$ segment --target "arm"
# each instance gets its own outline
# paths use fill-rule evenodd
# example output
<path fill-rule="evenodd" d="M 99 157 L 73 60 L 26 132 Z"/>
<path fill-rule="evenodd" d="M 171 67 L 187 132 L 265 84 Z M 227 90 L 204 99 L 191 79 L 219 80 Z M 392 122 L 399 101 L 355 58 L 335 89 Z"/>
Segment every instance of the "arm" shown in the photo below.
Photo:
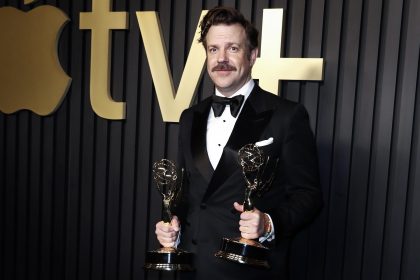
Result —
<path fill-rule="evenodd" d="M 294 109 L 292 114 L 288 122 L 282 144 L 281 155 L 278 170 L 280 174 L 273 184 L 279 184 L 281 194 L 278 206 L 268 211 L 273 221 L 276 231 L 276 238 L 281 237 L 291 237 L 304 226 L 313 220 L 320 210 L 322 206 L 322 198 L 319 186 L 319 180 L 318 161 L 315 142 L 312 132 L 310 128 L 308 115 L 305 109 L 302 105 L 297 105 Z M 272 187 L 279 187 L 275 185 Z"/>
<path fill-rule="evenodd" d="M 155 232 L 158 240 L 160 244 L 164 247 L 177 247 L 180 241 L 180 236 L 181 224 L 179 219 L 177 215 L 172 215 L 171 223 L 160 221 L 155 225 Z M 173 203 L 174 209 L 171 209 L 175 214 L 182 213 L 183 203 L 183 193 L 186 188 L 186 183 L 185 176 L 186 178 L 184 159 L 182 150 L 181 129 L 181 125 L 179 129 L 178 144 L 178 155 L 176 163 L 178 175 L 178 179 L 183 181 L 178 183 L 181 188 L 180 193 L 176 197 Z M 181 170 L 184 170 L 181 176 Z"/>
<path fill-rule="evenodd" d="M 276 176 L 269 192 L 264 195 L 258 205 L 264 209 L 265 213 L 256 208 L 250 212 L 243 212 L 242 205 L 235 203 L 234 208 L 241 213 L 241 219 L 239 224 L 242 237 L 249 239 L 254 239 L 259 238 L 261 242 L 266 240 L 271 241 L 274 237 L 275 232 L 275 238 L 287 238 L 292 236 L 305 225 L 313 220 L 319 211 L 322 205 L 321 194 L 319 188 L 318 163 L 315 144 L 312 132 L 309 125 L 309 121 L 307 113 L 303 106 L 297 104 L 289 114 L 281 116 L 284 125 L 283 136 L 277 139 L 281 148 L 279 162 L 276 172 Z"/>

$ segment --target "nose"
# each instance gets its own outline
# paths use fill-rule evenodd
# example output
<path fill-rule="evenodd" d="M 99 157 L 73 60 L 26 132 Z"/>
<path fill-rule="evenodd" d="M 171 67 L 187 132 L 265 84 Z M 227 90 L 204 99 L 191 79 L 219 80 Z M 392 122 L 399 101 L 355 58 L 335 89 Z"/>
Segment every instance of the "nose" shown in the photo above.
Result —
<path fill-rule="evenodd" d="M 227 52 L 223 50 L 221 50 L 218 52 L 218 56 L 217 59 L 218 63 L 228 62 L 228 59 Z"/>

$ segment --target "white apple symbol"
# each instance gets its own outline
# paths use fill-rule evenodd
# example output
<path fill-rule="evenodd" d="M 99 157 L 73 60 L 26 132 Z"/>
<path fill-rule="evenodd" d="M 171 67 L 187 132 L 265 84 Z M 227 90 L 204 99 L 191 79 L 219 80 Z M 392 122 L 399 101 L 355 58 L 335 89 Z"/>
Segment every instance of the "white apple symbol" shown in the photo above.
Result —
<path fill-rule="evenodd" d="M 69 20 L 66 14 L 56 7 L 46 5 L 42 5 L 28 12 L 24 12 L 12 7 L 0 7 L 0 111 L 7 113 L 13 113 L 19 110 L 28 109 L 42 116 L 51 114 L 59 107 L 67 92 L 72 79 L 65 73 L 60 64 L 57 52 L 58 39 L 64 26 Z"/>

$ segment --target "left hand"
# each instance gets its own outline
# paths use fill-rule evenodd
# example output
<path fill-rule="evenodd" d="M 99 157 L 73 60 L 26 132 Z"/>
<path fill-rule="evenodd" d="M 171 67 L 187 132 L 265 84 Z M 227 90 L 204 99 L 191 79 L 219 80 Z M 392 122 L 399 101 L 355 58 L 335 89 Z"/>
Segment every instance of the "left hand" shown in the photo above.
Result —
<path fill-rule="evenodd" d="M 239 225 L 240 225 L 239 229 L 243 238 L 250 239 L 256 239 L 264 235 L 264 213 L 255 208 L 251 211 L 243 211 L 243 205 L 239 204 L 240 203 L 234 202 L 234 207 L 237 211 L 241 213 L 240 218 Z"/>

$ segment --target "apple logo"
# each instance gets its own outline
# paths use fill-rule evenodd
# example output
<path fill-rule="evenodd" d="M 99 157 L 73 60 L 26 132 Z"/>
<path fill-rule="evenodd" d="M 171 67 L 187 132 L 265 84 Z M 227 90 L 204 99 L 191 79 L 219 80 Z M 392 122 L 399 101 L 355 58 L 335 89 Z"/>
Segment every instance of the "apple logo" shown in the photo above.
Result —
<path fill-rule="evenodd" d="M 9 114 L 24 109 L 30 110 L 41 116 L 49 115 L 59 107 L 69 88 L 72 79 L 64 71 L 59 62 L 57 51 L 58 41 L 63 28 L 69 20 L 66 14 L 59 9 L 49 5 L 42 5 L 28 12 L 24 12 L 12 7 L 0 7 L 0 111 Z M 34 2 L 26 0 L 25 3 Z"/>

